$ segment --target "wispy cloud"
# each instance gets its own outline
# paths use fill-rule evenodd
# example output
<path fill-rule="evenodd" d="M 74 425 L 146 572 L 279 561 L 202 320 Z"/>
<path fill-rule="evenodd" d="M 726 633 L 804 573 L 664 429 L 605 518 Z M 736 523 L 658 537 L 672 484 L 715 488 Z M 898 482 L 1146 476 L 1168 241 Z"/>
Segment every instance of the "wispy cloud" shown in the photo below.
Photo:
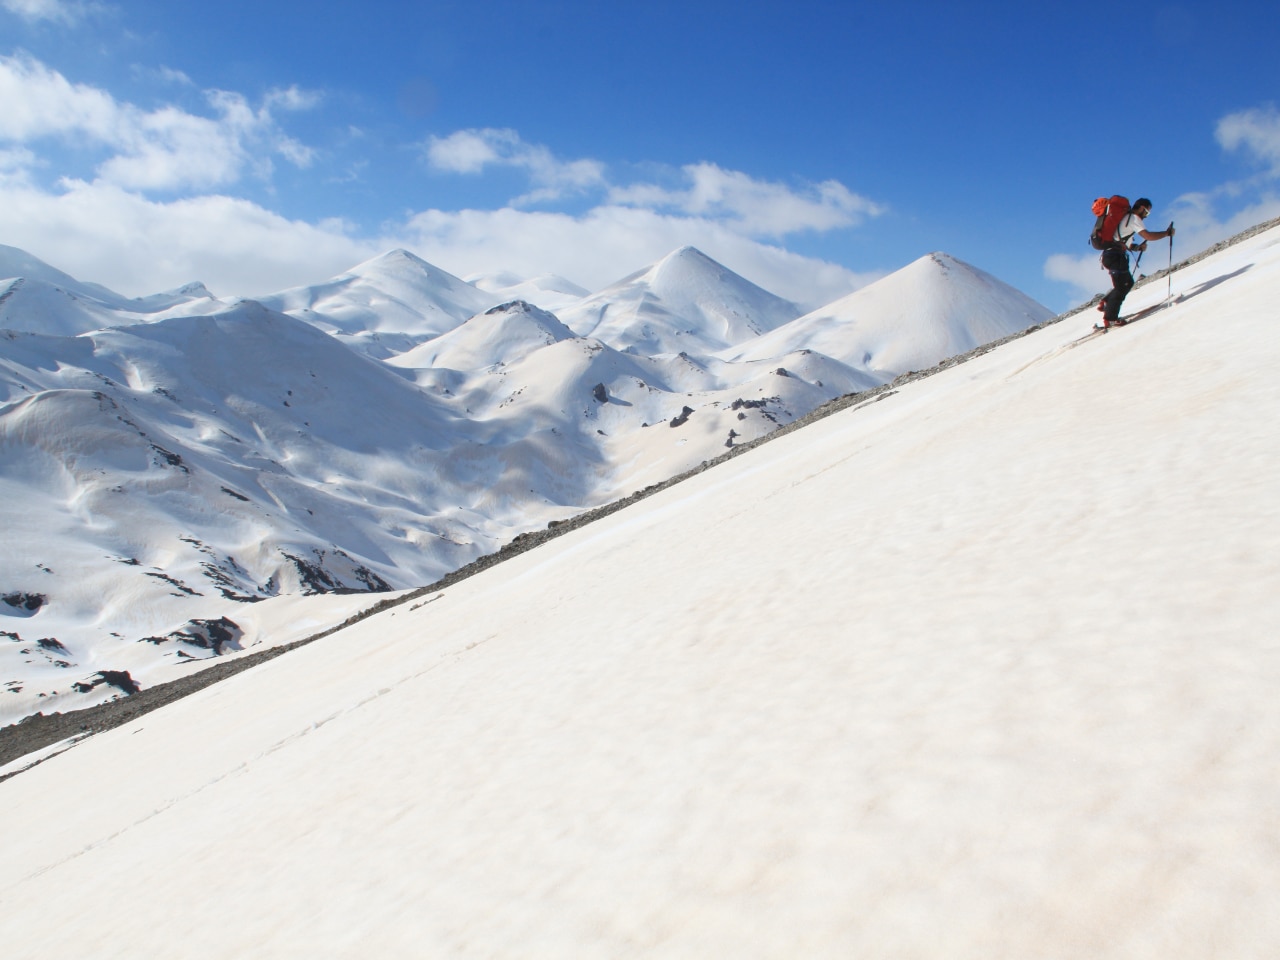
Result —
<path fill-rule="evenodd" d="M 4 9 L 30 22 L 47 21 L 69 25 L 77 23 L 89 12 L 98 8 L 98 4 L 76 0 L 0 0 L 0 9 Z"/>
<path fill-rule="evenodd" d="M 706 162 L 618 183 L 605 164 L 592 159 L 559 157 L 546 146 L 528 143 L 513 129 L 467 129 L 421 143 L 425 161 L 436 173 L 476 177 L 496 169 L 523 174 L 526 191 L 487 210 L 417 210 L 370 230 L 339 220 L 305 221 L 286 218 L 254 202 L 209 191 L 231 192 L 246 175 L 268 176 L 272 157 L 306 168 L 314 160 L 311 148 L 285 134 L 279 121 L 286 112 L 313 109 L 319 95 L 295 87 L 273 90 L 254 102 L 239 92 L 205 90 L 203 113 L 172 106 L 144 110 L 91 85 L 78 84 L 29 56 L 0 57 L 0 101 L 13 107 L 0 112 L 0 236 L 74 274 L 136 296 L 197 279 L 226 295 L 255 295 L 326 278 L 391 247 L 406 247 L 457 275 L 504 270 L 531 276 L 554 272 L 595 290 L 689 243 L 767 289 L 809 307 L 829 302 L 874 279 L 828 262 L 791 253 L 775 242 L 790 233 L 850 228 L 882 210 L 837 182 L 786 184 L 765 181 Z M 93 178 L 62 175 L 53 188 L 41 185 L 60 170 L 45 146 L 50 141 L 71 152 L 91 149 L 96 159 Z M 160 78 L 192 92 L 185 76 Z"/>
<path fill-rule="evenodd" d="M 248 169 L 264 175 L 270 171 L 270 155 L 279 155 L 297 166 L 306 167 L 313 157 L 309 148 L 283 133 L 273 117 L 273 110 L 303 110 L 316 103 L 316 95 L 293 89 L 271 91 L 256 109 L 241 94 L 215 90 L 205 93 L 212 116 L 196 115 L 171 105 L 148 111 L 118 100 L 104 90 L 72 82 L 57 71 L 28 56 L 0 57 L 0 101 L 7 105 L 0 113 L 0 143 L 25 144 L 45 138 L 58 138 L 70 145 L 87 141 L 113 151 L 97 168 L 98 177 L 114 184 L 140 190 L 202 189 L 234 183 Z"/>
<path fill-rule="evenodd" d="M 1216 139 L 1225 150 L 1242 152 L 1267 167 L 1268 174 L 1273 177 L 1280 177 L 1280 112 L 1273 103 L 1265 106 L 1233 113 L 1220 120 L 1216 129 Z"/>
<path fill-rule="evenodd" d="M 550 272 L 559 274 L 591 289 L 598 289 L 686 244 L 697 247 L 729 268 L 777 294 L 812 308 L 828 303 L 877 278 L 879 274 L 857 274 L 841 266 L 763 243 L 722 222 L 618 205 L 602 205 L 580 215 L 515 209 L 447 211 L 428 210 L 411 217 L 399 231 L 405 242 L 428 260 L 461 275 L 500 267 L 527 276 Z"/>
<path fill-rule="evenodd" d="M 619 206 L 711 220 L 749 236 L 775 238 L 802 231 L 825 231 L 853 226 L 884 212 L 884 207 L 858 195 L 837 181 L 792 185 L 762 180 L 706 162 L 687 165 L 666 180 L 676 183 L 637 182 L 617 183 L 602 162 L 590 159 L 565 160 L 554 156 L 547 147 L 525 142 L 516 131 L 508 129 L 469 129 L 430 139 L 424 146 L 429 167 L 439 172 L 478 176 L 491 167 L 521 168 L 529 175 L 531 191 L 508 202 L 515 208 L 596 191 L 603 206 Z"/>
<path fill-rule="evenodd" d="M 480 174 L 488 167 L 495 166 L 523 169 L 531 181 L 531 191 L 510 201 L 513 206 L 522 206 L 561 199 L 606 186 L 604 164 L 589 159 L 563 160 L 558 158 L 545 146 L 526 143 L 515 130 L 486 128 L 458 131 L 446 137 L 431 137 L 424 146 L 427 162 L 434 170 L 459 174 Z"/>
<path fill-rule="evenodd" d="M 326 278 L 388 248 L 384 239 L 358 239 L 352 226 L 337 219 L 315 223 L 289 219 L 248 200 L 216 194 L 158 201 L 111 183 L 65 180 L 55 193 L 23 183 L 5 184 L 0 168 L 0 234 L 7 244 L 18 246 L 83 280 L 96 281 L 127 295 L 142 295 L 200 279 L 221 296 L 253 296 Z"/>
<path fill-rule="evenodd" d="M 827 303 L 877 278 L 878 274 L 858 275 L 841 266 L 762 243 L 715 222 L 619 206 L 600 207 L 581 215 L 503 208 L 498 210 L 420 211 L 369 236 L 342 219 L 312 222 L 286 218 L 246 199 L 212 195 L 156 201 L 112 182 L 65 180 L 55 193 L 31 185 L 18 173 L 6 179 L 6 155 L 0 151 L 0 237 L 83 279 L 99 282 L 128 295 L 141 295 L 199 279 L 220 295 L 260 295 L 294 285 L 317 282 L 387 249 L 405 247 L 458 276 L 504 269 L 528 276 L 556 273 L 596 290 L 686 244 L 693 244 L 738 273 L 777 294 L 812 308 Z"/>
<path fill-rule="evenodd" d="M 690 216 L 721 221 L 750 236 L 778 238 L 801 231 L 823 231 L 854 226 L 885 211 L 882 206 L 855 194 L 842 184 L 833 180 L 798 187 L 753 178 L 743 172 L 727 170 L 706 162 L 682 167 L 686 187 L 669 189 L 650 184 L 638 184 L 612 189 L 610 201 L 625 206 L 672 211 Z"/>

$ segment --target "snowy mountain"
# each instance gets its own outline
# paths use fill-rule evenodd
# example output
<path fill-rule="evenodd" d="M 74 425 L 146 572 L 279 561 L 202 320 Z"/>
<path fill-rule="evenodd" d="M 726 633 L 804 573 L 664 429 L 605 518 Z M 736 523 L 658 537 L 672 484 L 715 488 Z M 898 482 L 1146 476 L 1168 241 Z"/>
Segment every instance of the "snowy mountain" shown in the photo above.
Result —
<path fill-rule="evenodd" d="M 48 750 L 56 755 L 0 784 L 0 938 L 8 956 L 362 956 L 1094 958 L 1268 958 L 1280 943 L 1274 790 L 1280 743 L 1275 625 L 1280 622 L 1280 434 L 1273 305 L 1280 292 L 1280 226 L 1172 273 L 1172 303 L 1129 327 L 1093 335 L 1087 309 L 929 376 L 904 380 L 639 502 L 457 583 L 424 593 L 123 726 Z M 564 337 L 527 352 L 513 367 L 570 353 L 578 365 L 644 360 Z M 1130 294 L 1134 311 L 1165 298 L 1163 277 Z"/>
<path fill-rule="evenodd" d="M 807 346 L 793 308 L 689 247 L 558 315 L 522 300 L 490 305 L 492 296 L 400 250 L 376 258 L 331 281 L 257 300 L 218 301 L 200 285 L 130 301 L 10 252 L 7 262 L 35 275 L 11 279 L 1 308 L 14 329 L 0 332 L 0 514 L 12 548 L 0 558 L 1 615 L 17 618 L 0 636 L 0 722 L 89 704 L 189 672 L 277 638 L 257 633 L 250 605 L 321 592 L 401 590 L 429 583 L 524 534 L 660 482 L 786 425 L 834 397 L 877 387 L 885 374 Z M 948 349 L 976 330 L 1006 334 L 1028 323 L 1016 291 L 940 281 L 913 301 L 924 313 L 902 323 L 916 356 Z M 721 348 L 753 356 L 730 359 L 707 352 L 641 353 L 637 330 L 653 341 Z M 577 333 L 563 318 L 583 315 L 610 315 L 591 329 L 612 339 Z M 939 298 L 937 316 L 948 331 L 929 340 L 928 290 Z M 839 354 L 840 333 L 815 323 L 814 341 Z M 970 276 L 952 260 L 950 273 Z"/>
<path fill-rule="evenodd" d="M 839 300 L 723 353 L 730 360 L 764 359 L 800 349 L 812 349 L 886 380 L 911 370 L 927 369 L 944 357 L 955 355 L 1050 318 L 1050 311 L 1028 297 L 986 273 L 945 254 L 935 252 Z"/>
<path fill-rule="evenodd" d="M 763 290 L 691 247 L 682 247 L 656 263 L 561 311 L 561 319 L 578 333 L 596 338 L 619 350 L 644 355 L 686 352 L 706 355 L 750 339 L 795 318 L 801 311 L 793 304 Z"/>
<path fill-rule="evenodd" d="M 297 317 L 379 359 L 395 354 L 449 330 L 476 313 L 495 305 L 494 297 L 400 248 L 368 261 L 324 283 L 295 288 L 260 299 L 265 307 Z"/>
<path fill-rule="evenodd" d="M 219 302 L 201 283 L 193 282 L 173 291 L 138 299 L 127 299 L 97 284 L 81 282 L 16 248 L 0 245 L 0 329 L 69 336 L 119 324 L 206 311 L 217 306 Z"/>

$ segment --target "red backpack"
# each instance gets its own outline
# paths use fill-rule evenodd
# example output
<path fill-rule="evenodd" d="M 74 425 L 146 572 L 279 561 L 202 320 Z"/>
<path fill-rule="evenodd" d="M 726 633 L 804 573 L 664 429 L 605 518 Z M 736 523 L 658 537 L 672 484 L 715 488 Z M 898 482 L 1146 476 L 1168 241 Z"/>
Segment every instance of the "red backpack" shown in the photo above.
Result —
<path fill-rule="evenodd" d="M 1097 218 L 1089 241 L 1093 247 L 1100 250 L 1115 242 L 1117 228 L 1130 210 L 1130 204 L 1126 196 L 1116 195 L 1109 198 L 1101 197 L 1093 202 L 1092 209 Z"/>

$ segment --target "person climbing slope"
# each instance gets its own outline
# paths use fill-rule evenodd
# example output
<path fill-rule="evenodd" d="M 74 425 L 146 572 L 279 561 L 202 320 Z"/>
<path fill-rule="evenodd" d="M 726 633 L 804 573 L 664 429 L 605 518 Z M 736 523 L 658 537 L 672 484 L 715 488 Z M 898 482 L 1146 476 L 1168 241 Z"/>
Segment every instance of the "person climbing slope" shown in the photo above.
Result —
<path fill-rule="evenodd" d="M 1100 304 L 1104 317 L 1103 327 L 1119 326 L 1125 323 L 1119 316 L 1122 303 L 1135 282 L 1129 267 L 1128 251 L 1144 251 L 1148 241 L 1171 238 L 1175 232 L 1172 222 L 1166 231 L 1153 232 L 1146 229 L 1145 218 L 1151 214 L 1152 202 L 1147 198 L 1139 198 L 1116 224 L 1111 239 L 1107 239 L 1104 232 L 1101 260 L 1103 266 L 1110 274 L 1114 286 Z M 1134 236 L 1141 237 L 1141 242 L 1134 242 Z M 1116 201 L 1124 198 L 1112 198 L 1113 208 Z"/>

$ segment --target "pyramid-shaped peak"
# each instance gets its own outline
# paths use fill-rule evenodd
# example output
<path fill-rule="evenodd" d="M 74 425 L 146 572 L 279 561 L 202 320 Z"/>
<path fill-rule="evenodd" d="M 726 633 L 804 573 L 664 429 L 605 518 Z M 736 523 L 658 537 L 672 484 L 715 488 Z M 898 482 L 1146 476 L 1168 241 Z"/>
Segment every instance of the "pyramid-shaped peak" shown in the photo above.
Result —
<path fill-rule="evenodd" d="M 669 254 L 646 271 L 642 276 L 655 291 L 672 291 L 676 288 L 729 288 L 741 290 L 761 290 L 758 286 L 712 258 L 693 246 L 683 246 Z"/>
<path fill-rule="evenodd" d="M 671 267 L 681 267 L 697 269 L 712 269 L 726 271 L 728 269 L 707 255 L 697 248 L 690 245 L 685 245 L 673 251 L 655 264 L 655 268 L 659 270 Z"/>
<path fill-rule="evenodd" d="M 705 261 L 714 263 L 715 261 L 697 248 L 691 245 L 684 245 L 673 251 L 665 259 L 669 260 L 676 259 L 687 259 Z"/>
<path fill-rule="evenodd" d="M 395 248 L 368 260 L 358 265 L 352 269 L 351 273 L 362 273 L 374 271 L 402 270 L 407 269 L 418 271 L 425 271 L 438 269 L 405 248 Z"/>
<path fill-rule="evenodd" d="M 945 275 L 950 271 L 959 271 L 967 273 L 977 273 L 981 272 L 971 265 L 948 253 L 941 251 L 933 251 L 919 258 L 906 266 L 903 270 L 919 272 L 928 271 L 937 274 Z"/>
<path fill-rule="evenodd" d="M 878 281 L 873 287 L 881 285 L 890 288 L 900 285 L 933 284 L 960 284 L 986 288 L 994 288 L 1016 292 L 1009 286 L 988 273 L 950 254 L 940 251 L 935 251 L 921 257 L 894 273 Z"/>

